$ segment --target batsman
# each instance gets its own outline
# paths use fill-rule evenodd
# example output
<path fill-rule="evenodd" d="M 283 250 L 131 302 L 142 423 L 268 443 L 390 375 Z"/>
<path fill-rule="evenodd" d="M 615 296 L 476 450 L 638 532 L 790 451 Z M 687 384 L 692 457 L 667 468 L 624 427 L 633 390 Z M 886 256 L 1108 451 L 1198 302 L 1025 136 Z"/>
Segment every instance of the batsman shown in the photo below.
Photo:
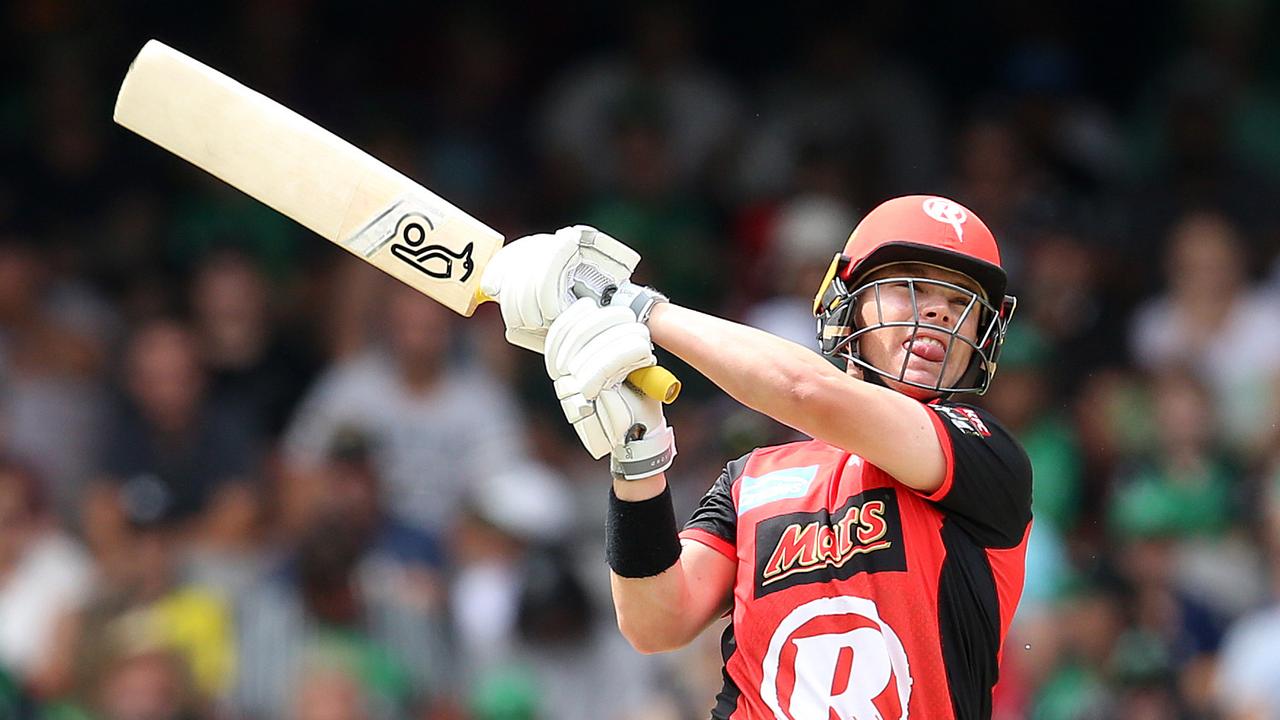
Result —
<path fill-rule="evenodd" d="M 890 199 L 865 215 L 832 263 L 813 305 L 822 357 L 812 350 L 749 327 L 680 306 L 657 291 L 615 276 L 601 299 L 575 299 L 574 278 L 600 277 L 597 230 L 579 226 L 519 239 L 500 250 L 482 276 L 482 291 L 499 301 L 509 341 L 545 354 L 545 364 L 567 419 L 594 458 L 610 457 L 612 488 L 606 527 L 612 593 L 620 630 L 643 653 L 684 647 L 723 614 L 732 620 L 723 634 L 724 682 L 710 715 L 715 720 L 989 719 L 1005 637 L 1021 594 L 1031 513 L 1031 465 L 1019 442 L 985 410 L 962 401 L 989 388 L 1014 305 L 993 233 L 972 211 L 942 196 L 909 196 Z M 739 402 L 809 436 L 812 440 L 756 449 L 727 464 L 682 530 L 677 527 L 666 477 L 676 462 L 676 439 L 659 403 L 623 382 L 630 372 L 655 364 L 654 342 L 684 360 Z"/>

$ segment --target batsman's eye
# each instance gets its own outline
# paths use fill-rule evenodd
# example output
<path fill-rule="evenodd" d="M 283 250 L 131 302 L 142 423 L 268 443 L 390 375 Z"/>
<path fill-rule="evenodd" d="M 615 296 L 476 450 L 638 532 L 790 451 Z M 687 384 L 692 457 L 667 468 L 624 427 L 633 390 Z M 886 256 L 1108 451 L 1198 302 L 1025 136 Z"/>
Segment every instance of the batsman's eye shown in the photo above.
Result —
<path fill-rule="evenodd" d="M 912 294 L 915 290 L 910 282 L 904 281 L 895 281 L 883 285 L 881 289 L 881 293 L 897 297 L 906 297 Z"/>

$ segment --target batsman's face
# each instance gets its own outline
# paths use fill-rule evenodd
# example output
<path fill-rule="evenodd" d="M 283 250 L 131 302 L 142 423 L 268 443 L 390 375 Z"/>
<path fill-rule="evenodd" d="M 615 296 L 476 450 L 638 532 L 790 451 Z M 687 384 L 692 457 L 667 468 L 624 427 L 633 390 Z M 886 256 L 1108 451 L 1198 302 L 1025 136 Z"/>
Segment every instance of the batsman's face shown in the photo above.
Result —
<path fill-rule="evenodd" d="M 956 384 L 968 366 L 973 353 L 973 346 L 950 335 L 958 326 L 960 335 L 974 341 L 981 316 L 977 307 L 965 313 L 972 300 L 970 293 L 948 286 L 954 285 L 978 294 L 978 285 L 965 275 L 931 265 L 916 263 L 898 263 L 881 268 L 868 275 L 859 285 L 878 280 L 888 280 L 879 285 L 879 292 L 868 290 L 859 296 L 857 314 L 859 327 L 891 323 L 903 323 L 871 330 L 858 339 L 860 356 L 885 373 L 887 383 L 891 388 L 920 399 L 932 397 L 938 393 L 892 380 L 901 375 L 902 379 L 928 386 L 952 386 Z M 898 278 L 913 278 L 913 282 Z"/>

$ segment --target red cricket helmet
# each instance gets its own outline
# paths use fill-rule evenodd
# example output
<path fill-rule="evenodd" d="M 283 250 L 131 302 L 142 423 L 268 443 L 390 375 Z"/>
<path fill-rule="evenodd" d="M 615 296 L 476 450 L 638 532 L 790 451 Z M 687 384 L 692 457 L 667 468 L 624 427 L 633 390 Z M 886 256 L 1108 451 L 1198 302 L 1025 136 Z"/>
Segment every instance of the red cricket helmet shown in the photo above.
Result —
<path fill-rule="evenodd" d="M 1017 300 L 1006 295 L 1007 275 L 1001 266 L 998 247 L 991 231 L 977 215 L 958 203 L 939 196 L 913 195 L 890 199 L 869 212 L 851 234 L 842 253 L 836 256 L 815 300 L 814 312 L 819 321 L 819 338 L 825 355 L 840 356 L 878 375 L 946 394 L 966 392 L 985 392 L 995 371 L 999 351 Z M 974 347 L 973 359 L 956 386 L 945 387 L 940 383 L 930 387 L 904 379 L 906 365 L 897 376 L 858 357 L 856 340 L 862 333 L 891 324 L 927 325 L 917 317 L 910 323 L 876 323 L 866 327 L 855 327 L 855 298 L 874 284 L 862 284 L 862 279 L 879 267 L 900 262 L 926 263 L 964 274 L 976 282 L 985 297 L 974 295 L 970 306 L 981 314 L 979 337 L 971 340 L 952 332 L 953 337 Z"/>

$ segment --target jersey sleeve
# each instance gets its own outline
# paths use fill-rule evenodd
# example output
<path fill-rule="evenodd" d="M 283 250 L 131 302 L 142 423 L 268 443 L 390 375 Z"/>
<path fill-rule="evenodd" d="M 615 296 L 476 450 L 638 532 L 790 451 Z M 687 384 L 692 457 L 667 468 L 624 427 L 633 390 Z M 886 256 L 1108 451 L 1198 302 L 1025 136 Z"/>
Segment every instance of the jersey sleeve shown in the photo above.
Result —
<path fill-rule="evenodd" d="M 1020 443 L 984 409 L 967 405 L 941 402 L 927 405 L 944 451 L 947 467 L 943 485 L 925 497 L 943 510 L 984 547 L 1003 548 L 1016 546 L 1022 541 L 1031 520 L 1031 498 L 1032 476 L 1030 461 Z"/>
<path fill-rule="evenodd" d="M 750 453 L 729 463 L 701 500 L 680 534 L 680 538 L 696 541 L 708 546 L 736 562 L 737 509 L 733 494 L 733 487 L 740 477 Z"/>

